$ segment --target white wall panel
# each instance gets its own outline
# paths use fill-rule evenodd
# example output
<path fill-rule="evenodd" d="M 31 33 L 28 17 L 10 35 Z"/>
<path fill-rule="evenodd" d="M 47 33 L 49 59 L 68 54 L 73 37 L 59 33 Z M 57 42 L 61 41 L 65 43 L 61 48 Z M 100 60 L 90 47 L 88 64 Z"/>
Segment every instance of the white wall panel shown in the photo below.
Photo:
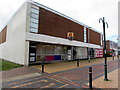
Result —
<path fill-rule="evenodd" d="M 28 63 L 28 61 L 26 61 L 25 54 L 26 56 L 25 52 L 26 54 L 25 50 L 26 52 L 25 48 L 27 44 L 28 46 L 28 42 L 25 41 L 26 29 L 26 17 L 27 3 L 25 3 L 18 11 L 14 16 L 15 17 L 12 17 L 11 21 L 8 23 L 7 28 L 7 34 L 6 41 L 3 47 L 2 48 L 2 55 L 4 59 L 17 63 L 21 64 L 25 65 L 23 64 L 27 65 Z"/>
<path fill-rule="evenodd" d="M 55 37 L 41 34 L 27 33 L 26 34 L 26 40 L 29 41 L 33 41 L 47 43 L 59 44 L 64 45 L 70 45 L 82 47 L 88 47 L 88 43 L 81 42 L 79 41 L 74 41 L 76 40 L 71 41 L 66 39 Z M 90 44 L 89 43 L 89 47 L 92 48 L 101 48 L 100 45 Z"/>

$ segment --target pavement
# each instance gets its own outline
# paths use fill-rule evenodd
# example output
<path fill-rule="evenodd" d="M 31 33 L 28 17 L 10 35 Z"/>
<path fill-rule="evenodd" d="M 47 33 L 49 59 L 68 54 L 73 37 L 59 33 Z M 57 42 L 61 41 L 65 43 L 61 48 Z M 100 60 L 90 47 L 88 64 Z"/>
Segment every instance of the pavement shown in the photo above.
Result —
<path fill-rule="evenodd" d="M 118 88 L 118 69 L 117 69 L 109 73 L 108 74 L 108 81 L 104 81 L 104 76 L 101 76 L 101 77 L 94 80 L 93 83 L 93 87 L 98 88 L 98 87 L 101 88 Z"/>
<path fill-rule="evenodd" d="M 1 71 L 0 74 L 2 73 L 2 77 L 1 75 L 0 78 L 4 79 L 9 78 L 10 78 L 23 75 L 35 73 L 41 73 L 41 71 L 37 69 L 27 66 L 22 67 L 18 68 L 17 68 L 5 71 Z"/>
<path fill-rule="evenodd" d="M 104 59 L 102 58 L 98 59 L 93 59 L 89 64 L 87 60 L 82 60 L 80 61 L 80 65 L 78 68 L 76 65 L 76 61 L 64 62 L 60 62 L 48 64 L 45 65 L 45 73 L 41 73 L 41 66 L 39 65 L 28 67 L 22 67 L 14 69 L 7 71 L 0 72 L 1 74 L 2 72 L 2 84 L 3 88 L 89 88 L 88 77 L 88 70 L 89 66 L 92 66 L 93 68 L 93 87 L 96 88 L 118 88 L 118 63 L 119 63 L 116 57 L 114 61 L 112 58 L 108 58 L 108 77 L 109 81 L 104 81 L 103 78 L 104 80 L 103 74 L 104 76 Z"/>
<path fill-rule="evenodd" d="M 66 61 L 58 62 L 47 64 L 44 65 L 45 69 L 44 67 L 45 71 L 45 72 L 50 73 L 61 71 L 66 70 L 77 68 L 86 66 L 90 66 L 95 64 L 104 63 L 104 58 L 99 58 L 95 59 L 91 59 L 89 64 L 88 60 L 80 60 L 79 65 L 79 67 L 77 67 L 77 61 Z M 42 66 L 40 65 L 35 65 L 31 67 L 35 68 L 39 70 L 42 70 Z M 108 57 L 108 61 L 113 61 L 113 59 L 112 57 Z M 117 58 L 116 56 L 114 59 L 116 60 Z"/>

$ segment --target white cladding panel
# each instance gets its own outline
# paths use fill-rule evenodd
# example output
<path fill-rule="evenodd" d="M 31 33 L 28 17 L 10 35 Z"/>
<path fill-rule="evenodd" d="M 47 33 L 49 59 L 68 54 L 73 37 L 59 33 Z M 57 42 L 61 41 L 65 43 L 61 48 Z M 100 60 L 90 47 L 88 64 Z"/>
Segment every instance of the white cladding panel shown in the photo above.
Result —
<path fill-rule="evenodd" d="M 3 57 L 3 48 L 4 48 L 6 44 L 5 43 L 1 43 L 3 44 L 0 44 L 0 59 L 4 58 Z"/>
<path fill-rule="evenodd" d="M 26 28 L 26 17 L 27 3 L 25 3 L 17 12 L 11 20 L 7 25 L 7 33 L 6 42 L 5 42 L 3 47 L 2 48 L 2 56 L 3 56 L 2 58 L 16 63 L 25 65 L 25 64 L 27 65 L 28 64 L 26 60 L 25 62 L 26 59 L 25 58 L 26 53 L 25 55 L 25 49 L 26 45 L 28 45 L 26 41 L 25 42 Z"/>
<path fill-rule="evenodd" d="M 76 48 L 77 54 L 77 58 L 82 59 L 87 58 L 87 48 L 84 48 L 78 47 Z"/>
<path fill-rule="evenodd" d="M 41 34 L 27 33 L 26 34 L 26 40 L 29 41 L 33 41 L 47 43 L 59 44 L 64 45 L 69 45 L 83 47 L 88 47 L 88 43 L 81 42 L 79 41 L 74 41 L 76 40 L 71 41 L 66 39 L 55 37 Z M 89 43 L 89 47 L 92 48 L 101 48 L 101 46 L 100 45 L 90 44 Z"/>

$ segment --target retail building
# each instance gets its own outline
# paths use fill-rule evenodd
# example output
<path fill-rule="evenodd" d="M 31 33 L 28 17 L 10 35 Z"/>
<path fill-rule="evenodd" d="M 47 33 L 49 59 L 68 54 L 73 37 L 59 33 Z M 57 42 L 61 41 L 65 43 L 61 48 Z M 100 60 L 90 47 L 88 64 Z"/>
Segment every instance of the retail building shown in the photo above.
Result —
<path fill-rule="evenodd" d="M 0 58 L 24 65 L 28 65 L 34 63 L 38 63 L 42 61 L 40 60 L 50 61 L 63 60 L 84 59 L 88 58 L 89 54 L 92 58 L 98 57 L 102 57 L 103 56 L 99 54 L 99 50 L 100 52 L 102 48 L 102 33 L 84 24 L 65 15 L 38 3 L 33 1 L 28 1 L 24 3 L 14 15 L 4 28 L 0 33 L 0 37 L 2 38 L 0 42 L 0 48 L 2 52 L 0 54 Z M 69 40 L 70 37 L 73 36 L 73 40 Z M 98 54 L 95 53 L 98 52 Z"/>

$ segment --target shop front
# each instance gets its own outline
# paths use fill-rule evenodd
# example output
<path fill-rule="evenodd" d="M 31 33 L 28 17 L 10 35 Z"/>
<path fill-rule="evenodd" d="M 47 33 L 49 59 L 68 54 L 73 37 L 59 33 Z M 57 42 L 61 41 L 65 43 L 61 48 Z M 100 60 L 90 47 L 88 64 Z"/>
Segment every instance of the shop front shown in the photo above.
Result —
<path fill-rule="evenodd" d="M 83 47 L 70 46 L 62 45 L 53 44 L 43 43 L 30 42 L 29 49 L 29 64 L 34 64 L 41 63 L 43 59 L 45 62 L 65 61 L 71 60 L 82 59 L 87 59 L 87 48 Z"/>

